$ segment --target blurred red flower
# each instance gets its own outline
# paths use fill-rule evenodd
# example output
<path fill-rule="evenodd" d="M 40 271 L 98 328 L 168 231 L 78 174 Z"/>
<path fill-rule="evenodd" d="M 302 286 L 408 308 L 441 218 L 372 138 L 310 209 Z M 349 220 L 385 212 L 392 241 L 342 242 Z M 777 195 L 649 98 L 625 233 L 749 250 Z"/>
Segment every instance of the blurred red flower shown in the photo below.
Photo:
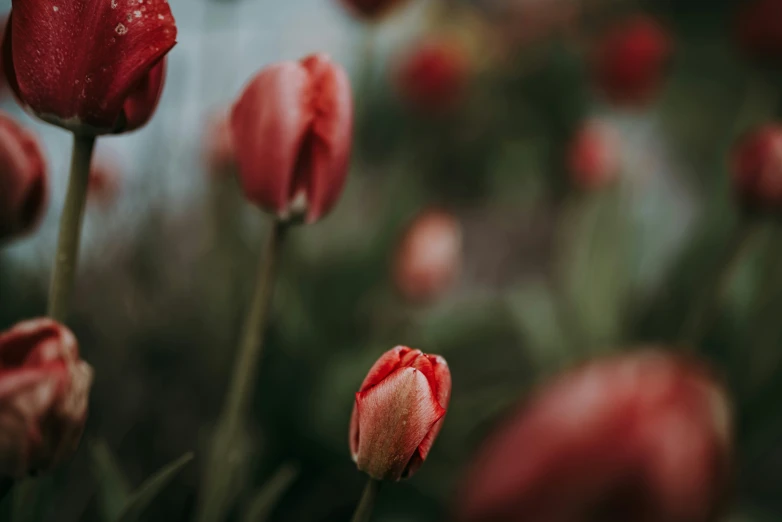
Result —
<path fill-rule="evenodd" d="M 622 105 L 642 105 L 652 100 L 656 95 L 662 83 L 666 65 L 672 52 L 672 43 L 666 30 L 653 18 L 643 15 L 637 15 L 610 28 L 598 44 L 593 66 L 596 82 L 600 89 L 611 102 Z"/>
<path fill-rule="evenodd" d="M 776 125 L 766 125 L 748 134 L 736 144 L 732 153 L 731 164 L 734 191 L 738 200 L 750 211 L 777 211 L 782 209 L 782 126 Z"/>
<path fill-rule="evenodd" d="M 719 514 L 728 477 L 731 439 L 730 414 L 725 392 L 700 365 L 661 352 L 647 351 L 590 363 L 562 376 L 535 395 L 529 405 L 486 441 L 466 476 L 458 503 L 457 519 L 464 521 L 494 522 L 527 520 L 540 522 L 712 522 Z"/>
<path fill-rule="evenodd" d="M 418 109 L 430 112 L 444 112 L 455 107 L 464 96 L 468 81 L 470 65 L 467 51 L 455 38 L 431 38 L 418 44 L 403 57 L 396 75 L 397 89 L 402 99 Z"/>
<path fill-rule="evenodd" d="M 405 299 L 415 302 L 425 302 L 434 300 L 448 290 L 458 276 L 461 269 L 462 255 L 462 228 L 457 219 L 450 214 L 437 210 L 427 210 L 416 217 L 408 227 L 398 244 L 393 265 L 393 280 L 397 290 Z"/>
<path fill-rule="evenodd" d="M 377 480 L 398 480 L 409 477 L 417 471 L 425 460 L 441 428 L 449 404 L 451 389 L 451 375 L 446 361 L 440 356 L 424 354 L 420 351 L 400 346 L 384 353 L 370 370 L 355 398 L 350 429 L 350 447 L 352 456 L 359 469 Z"/>
<path fill-rule="evenodd" d="M 341 3 L 357 16 L 366 19 L 374 21 L 380 18 L 395 8 L 399 7 L 408 0 L 340 0 Z"/>
<path fill-rule="evenodd" d="M 318 53 L 296 62 L 285 62 L 267 67 L 251 80 L 233 108 L 230 122 L 241 183 L 247 199 L 283 220 L 303 218 L 306 223 L 314 223 L 329 212 L 338 200 L 347 177 L 352 144 L 353 124 L 353 104 L 350 84 L 346 72 L 326 56 Z"/>
<path fill-rule="evenodd" d="M 595 190 L 613 182 L 619 173 L 620 165 L 620 137 L 613 127 L 606 123 L 598 120 L 592 120 L 584 123 L 572 140 L 568 153 L 568 167 L 574 185 L 585 190 Z"/>
<path fill-rule="evenodd" d="M 737 18 L 737 38 L 740 49 L 751 58 L 760 60 L 777 61 L 782 60 L 782 0 L 755 0 L 743 3 Z"/>
<path fill-rule="evenodd" d="M 37 138 L 4 113 L 0 112 L 0 243 L 31 232 L 41 220 L 48 200 L 48 177 L 46 163 Z"/>
<path fill-rule="evenodd" d="M 4 41 L 4 64 L 9 83 L 21 102 L 43 120 L 79 133 L 90 134 L 121 133 L 139 128 L 151 118 L 161 94 L 165 75 L 164 57 L 175 44 L 177 30 L 167 0 L 71 0 L 65 1 L 13 0 L 10 18 Z"/>
<path fill-rule="evenodd" d="M 90 202 L 96 203 L 104 209 L 110 208 L 117 200 L 121 192 L 122 186 L 122 174 L 119 162 L 114 154 L 109 154 L 105 152 L 97 154 L 91 165 L 88 188 L 88 195 Z"/>
<path fill-rule="evenodd" d="M 22 477 L 31 473 L 48 470 L 74 453 L 79 441 L 86 418 L 90 387 L 92 382 L 92 368 L 79 358 L 77 342 L 72 333 L 64 326 L 49 319 L 36 319 L 20 323 L 0 335 L 0 433 L 0 472 L 13 477 Z"/>

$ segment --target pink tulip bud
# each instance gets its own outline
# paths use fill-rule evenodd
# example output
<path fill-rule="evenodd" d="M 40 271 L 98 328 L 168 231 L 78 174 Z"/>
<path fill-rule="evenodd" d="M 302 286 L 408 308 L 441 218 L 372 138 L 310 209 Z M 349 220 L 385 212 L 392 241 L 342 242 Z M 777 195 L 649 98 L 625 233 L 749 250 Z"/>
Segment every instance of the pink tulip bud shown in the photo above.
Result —
<path fill-rule="evenodd" d="M 408 0 L 340 0 L 342 4 L 358 17 L 371 21 L 376 21 L 394 9 L 399 7 Z"/>
<path fill-rule="evenodd" d="M 591 363 L 565 374 L 541 390 L 520 413 L 486 441 L 465 478 L 458 504 L 459 521 L 499 522 L 525 520 L 540 522 L 714 522 L 718 517 L 727 485 L 731 447 L 731 417 L 725 391 L 704 368 L 671 355 L 650 350 Z"/>
<path fill-rule="evenodd" d="M 782 0 L 751 0 L 743 3 L 738 17 L 737 36 L 739 48 L 748 56 L 753 59 L 779 63 L 782 59 Z"/>
<path fill-rule="evenodd" d="M 210 174 L 218 178 L 222 178 L 228 173 L 234 172 L 236 161 L 236 154 L 228 114 L 221 111 L 212 114 L 208 121 L 206 131 L 203 137 L 202 149 L 204 152 L 204 159 L 207 165 Z"/>
<path fill-rule="evenodd" d="M 400 346 L 385 353 L 370 370 L 355 398 L 350 430 L 350 446 L 352 457 L 360 470 L 379 480 L 398 480 L 409 477 L 417 471 L 425 460 L 441 428 L 448 406 L 451 390 L 451 376 L 446 361 L 440 356 L 424 354 L 420 351 Z"/>
<path fill-rule="evenodd" d="M 345 71 L 324 55 L 314 55 L 297 62 L 286 62 L 267 67 L 252 79 L 232 109 L 231 126 L 241 182 L 246 196 L 252 202 L 283 220 L 303 218 L 306 223 L 313 223 L 329 212 L 338 200 L 347 176 L 352 142 L 353 112 L 351 88 Z"/>
<path fill-rule="evenodd" d="M 570 146 L 568 157 L 569 170 L 574 185 L 584 190 L 594 190 L 607 185 L 614 181 L 619 172 L 620 164 L 620 139 L 618 133 L 609 125 L 601 121 L 593 120 L 584 124 L 575 136 Z"/>
<path fill-rule="evenodd" d="M 41 220 L 48 200 L 48 177 L 44 157 L 36 137 L 5 114 L 0 111 L 0 243 L 31 232 Z"/>
<path fill-rule="evenodd" d="M 733 151 L 731 159 L 732 163 L 731 167 L 734 191 L 737 198 L 748 211 L 755 212 L 772 212 L 782 210 L 782 127 L 775 125 L 767 125 L 752 132 L 738 142 Z"/>
<path fill-rule="evenodd" d="M 665 67 L 671 53 L 671 43 L 668 35 L 661 25 L 650 17 L 640 15 L 623 22 L 608 31 L 598 45 L 594 66 L 594 72 L 598 86 L 611 102 L 624 105 L 642 105 L 652 100 L 656 95 L 662 83 Z"/>
<path fill-rule="evenodd" d="M 448 290 L 457 278 L 461 269 L 462 253 L 462 231 L 460 223 L 451 215 L 442 211 L 428 210 L 416 217 L 402 237 L 397 249 L 393 266 L 393 278 L 397 291 L 406 299 L 413 302 L 426 302 L 434 300 Z"/>
<path fill-rule="evenodd" d="M 0 335 L 0 434 L 0 473 L 15 477 L 22 477 L 28 474 L 47 470 L 72 455 L 78 444 L 86 420 L 89 392 L 92 381 L 92 368 L 79 358 L 77 342 L 72 333 L 64 326 L 49 319 L 36 319 L 20 323 Z"/>

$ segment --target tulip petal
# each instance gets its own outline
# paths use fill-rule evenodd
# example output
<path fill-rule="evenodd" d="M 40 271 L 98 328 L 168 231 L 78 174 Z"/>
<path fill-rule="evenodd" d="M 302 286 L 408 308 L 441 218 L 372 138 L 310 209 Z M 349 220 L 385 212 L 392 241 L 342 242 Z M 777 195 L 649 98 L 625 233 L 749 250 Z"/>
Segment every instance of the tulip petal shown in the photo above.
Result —
<path fill-rule="evenodd" d="M 165 83 L 166 65 L 166 57 L 154 66 L 131 90 L 125 100 L 123 107 L 123 113 L 125 120 L 124 130 L 129 131 L 136 130 L 146 123 L 157 108 Z"/>
<path fill-rule="evenodd" d="M 54 0 L 50 1 L 12 0 L 12 19 L 9 25 L 13 78 L 12 82 L 21 98 L 34 112 L 47 121 L 79 131 L 89 128 L 99 133 L 116 131 L 123 118 L 123 106 L 128 95 L 175 44 L 176 28 L 167 0 Z"/>
<path fill-rule="evenodd" d="M 384 353 L 375 363 L 371 368 L 361 386 L 359 392 L 364 392 L 379 383 L 400 367 L 404 358 L 411 355 L 416 356 L 422 352 L 403 346 L 398 346 Z"/>
<path fill-rule="evenodd" d="M 432 367 L 432 377 L 429 381 L 433 391 L 435 398 L 442 409 L 446 411 L 450 402 L 451 384 L 451 375 L 447 364 L 444 358 L 437 356 L 425 355 L 424 357 L 428 360 Z M 419 446 L 418 451 L 421 461 L 426 459 L 441 429 L 446 416 L 444 414 L 432 427 Z M 416 471 L 411 469 L 411 473 Z"/>

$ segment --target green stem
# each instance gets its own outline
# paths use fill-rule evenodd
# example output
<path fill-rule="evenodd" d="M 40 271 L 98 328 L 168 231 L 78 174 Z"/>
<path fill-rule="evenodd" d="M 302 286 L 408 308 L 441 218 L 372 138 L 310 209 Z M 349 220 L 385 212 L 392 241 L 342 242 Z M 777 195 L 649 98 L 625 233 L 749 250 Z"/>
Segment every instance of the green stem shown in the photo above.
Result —
<path fill-rule="evenodd" d="M 58 321 L 65 321 L 69 302 L 73 290 L 78 259 L 78 253 L 89 179 L 91 161 L 96 138 L 91 135 L 84 135 L 74 134 L 74 141 L 70 176 L 64 209 L 60 221 L 59 238 L 50 288 L 48 304 L 48 316 Z"/>
<path fill-rule="evenodd" d="M 262 353 L 263 338 L 268 318 L 268 313 L 273 294 L 276 267 L 287 226 L 280 222 L 275 222 L 260 264 L 254 294 L 247 315 L 228 393 L 213 440 L 203 488 L 203 498 L 199 508 L 198 521 L 203 522 L 214 522 L 224 519 L 226 511 L 230 508 L 230 499 L 238 466 L 242 463 L 241 448 L 246 420 Z"/>
<path fill-rule="evenodd" d="M 369 522 L 380 486 L 380 482 L 370 477 L 364 489 L 362 496 L 351 520 L 353 522 Z"/>

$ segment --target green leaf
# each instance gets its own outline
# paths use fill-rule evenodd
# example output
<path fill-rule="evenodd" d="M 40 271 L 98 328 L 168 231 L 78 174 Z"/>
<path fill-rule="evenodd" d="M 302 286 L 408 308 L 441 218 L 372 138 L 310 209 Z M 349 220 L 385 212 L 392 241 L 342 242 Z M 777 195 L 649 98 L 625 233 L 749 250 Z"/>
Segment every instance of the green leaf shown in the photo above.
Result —
<path fill-rule="evenodd" d="M 193 453 L 187 453 L 175 461 L 160 470 L 144 482 L 130 497 L 116 519 L 117 522 L 135 522 L 149 505 L 171 481 L 180 470 L 193 459 Z"/>
<path fill-rule="evenodd" d="M 275 473 L 253 496 L 243 516 L 243 522 L 263 522 L 267 520 L 273 509 L 292 484 L 298 475 L 299 471 L 298 466 L 291 464 L 283 464 Z"/>
<path fill-rule="evenodd" d="M 131 494 L 131 487 L 120 466 L 104 439 L 92 440 L 89 446 L 92 470 L 98 484 L 99 490 L 100 507 L 104 520 L 111 521 L 117 520 L 122 509 L 126 505 Z"/>

